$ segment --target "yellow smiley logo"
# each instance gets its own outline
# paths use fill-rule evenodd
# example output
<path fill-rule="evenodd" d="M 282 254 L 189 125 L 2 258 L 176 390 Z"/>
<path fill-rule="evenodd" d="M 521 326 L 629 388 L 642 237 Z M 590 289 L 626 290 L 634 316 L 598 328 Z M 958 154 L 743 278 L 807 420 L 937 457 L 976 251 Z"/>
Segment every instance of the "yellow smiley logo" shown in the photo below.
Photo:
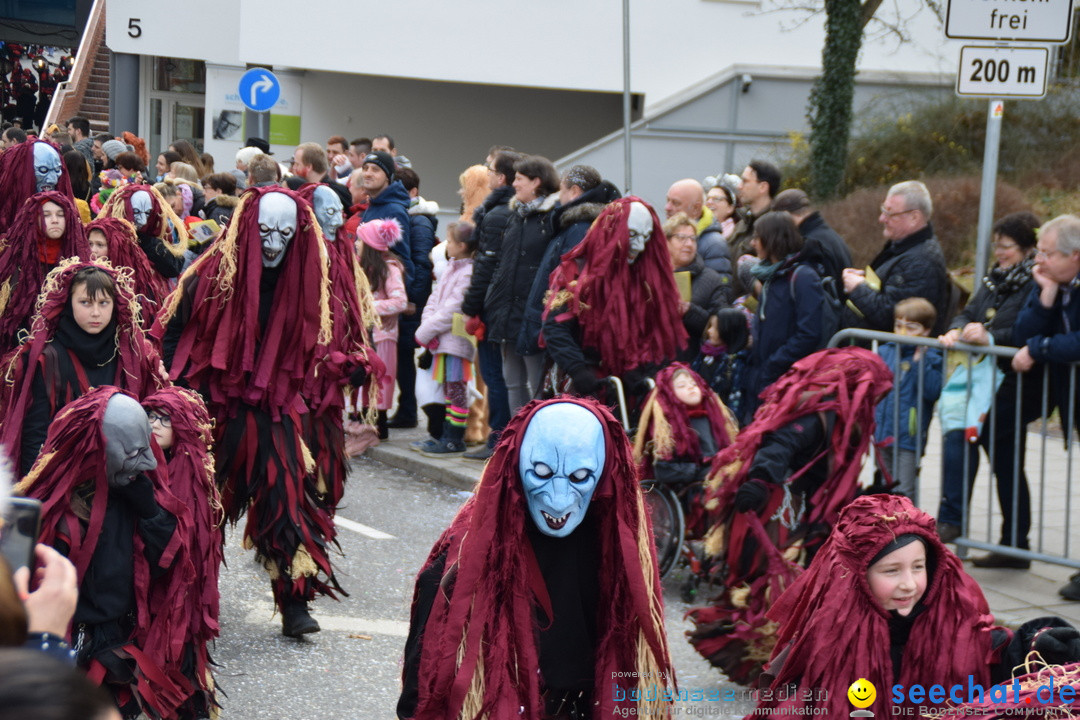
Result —
<path fill-rule="evenodd" d="M 864 678 L 860 678 L 849 687 L 847 695 L 849 700 L 854 707 L 864 709 L 873 704 L 876 698 L 876 689 L 873 684 Z"/>

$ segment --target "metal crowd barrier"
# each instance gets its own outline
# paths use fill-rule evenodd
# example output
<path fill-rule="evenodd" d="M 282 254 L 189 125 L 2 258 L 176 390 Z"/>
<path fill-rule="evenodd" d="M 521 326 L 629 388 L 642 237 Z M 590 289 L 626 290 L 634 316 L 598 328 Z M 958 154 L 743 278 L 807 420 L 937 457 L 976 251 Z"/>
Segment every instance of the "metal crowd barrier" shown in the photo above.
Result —
<path fill-rule="evenodd" d="M 1042 375 L 1042 382 L 1025 390 L 1026 373 L 1016 373 L 1014 432 L 1009 440 L 1015 450 L 1021 443 L 1021 433 L 1029 433 L 1021 418 L 1026 393 L 1041 391 L 1038 455 L 1034 460 L 1038 470 L 1036 483 L 1032 472 L 1027 474 L 1030 497 L 1031 527 L 1029 537 L 1031 550 L 997 542 L 1001 516 L 996 497 L 996 479 L 992 469 L 995 456 L 998 399 L 995 391 L 982 431 L 988 438 L 985 450 L 979 448 L 980 470 L 974 481 L 986 491 L 985 512 L 972 512 L 973 486 L 969 483 L 970 457 L 966 438 L 962 464 L 963 498 L 972 498 L 962 504 L 961 536 L 954 541 L 961 556 L 971 549 L 991 551 L 1015 557 L 1080 568 L 1080 557 L 1074 556 L 1072 510 L 1076 381 L 1077 363 L 1069 366 L 1068 419 L 1061 438 L 1051 435 L 1050 365 Z M 938 348 L 946 353 L 961 352 L 969 370 L 984 356 L 1012 359 L 1018 347 L 970 345 L 958 342 L 948 350 L 936 338 L 903 336 L 882 332 L 858 329 L 845 329 L 832 336 L 828 346 L 835 347 L 852 342 L 869 342 L 875 351 L 880 343 Z M 916 444 L 917 479 L 914 503 L 937 518 L 939 509 L 920 504 L 918 486 L 944 480 L 942 462 L 929 465 L 923 462 L 925 450 L 920 432 Z M 1011 538 L 1016 542 L 1018 527 L 1018 502 L 1021 468 L 1034 469 L 1020 454 L 1014 451 L 1012 465 L 1012 511 L 1008 520 Z M 917 369 L 916 428 L 923 426 L 922 402 L 925 380 L 925 353 Z M 894 402 L 893 428 L 901 423 L 900 403 Z M 890 470 L 894 478 L 899 467 L 899 453 L 894 451 Z M 899 376 L 901 353 L 897 353 L 893 376 Z M 931 441 L 935 432 L 941 434 L 936 425 L 931 425 L 926 438 Z M 943 383 L 948 381 L 948 355 L 943 368 Z M 1064 447 L 1054 451 L 1051 442 L 1064 443 Z M 967 402 L 971 401 L 972 389 L 970 382 L 967 387 Z M 891 392 L 899 393 L 899 382 Z M 1033 450 L 1029 441 L 1026 455 Z M 944 456 L 944 441 L 942 437 L 941 450 Z"/>

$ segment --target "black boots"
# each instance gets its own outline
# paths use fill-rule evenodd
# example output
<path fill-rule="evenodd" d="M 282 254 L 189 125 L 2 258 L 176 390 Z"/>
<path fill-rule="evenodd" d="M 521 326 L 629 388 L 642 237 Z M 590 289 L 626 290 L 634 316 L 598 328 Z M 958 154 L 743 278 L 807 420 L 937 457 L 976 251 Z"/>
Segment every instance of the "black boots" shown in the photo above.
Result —
<path fill-rule="evenodd" d="M 297 638 L 305 634 L 319 632 L 321 628 L 315 619 L 311 617 L 305 601 L 290 597 L 282 601 L 282 635 Z"/>

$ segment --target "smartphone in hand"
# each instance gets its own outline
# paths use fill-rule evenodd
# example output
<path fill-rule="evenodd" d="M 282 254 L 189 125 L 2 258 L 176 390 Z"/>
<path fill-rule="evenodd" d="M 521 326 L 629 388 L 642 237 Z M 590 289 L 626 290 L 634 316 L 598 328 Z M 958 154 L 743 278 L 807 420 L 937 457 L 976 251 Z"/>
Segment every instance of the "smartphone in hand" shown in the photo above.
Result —
<path fill-rule="evenodd" d="M 21 567 L 34 568 L 34 550 L 40 533 L 41 504 L 38 500 L 23 498 L 9 498 L 7 510 L 0 519 L 0 552 L 13 572 Z"/>

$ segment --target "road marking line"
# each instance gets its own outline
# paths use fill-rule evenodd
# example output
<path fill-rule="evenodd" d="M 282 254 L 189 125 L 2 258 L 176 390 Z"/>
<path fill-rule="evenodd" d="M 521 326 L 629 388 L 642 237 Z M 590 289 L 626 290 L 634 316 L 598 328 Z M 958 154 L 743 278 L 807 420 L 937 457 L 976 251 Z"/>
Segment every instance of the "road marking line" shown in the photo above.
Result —
<path fill-rule="evenodd" d="M 356 634 L 383 635 L 404 638 L 408 636 L 409 622 L 381 619 L 371 619 L 326 615 L 317 612 L 314 616 L 323 630 Z M 244 620 L 244 624 L 255 625 L 274 625 L 280 623 L 280 617 L 276 615 L 272 617 L 266 609 L 257 609 L 248 613 Z"/>
<path fill-rule="evenodd" d="M 374 539 L 382 540 L 391 539 L 396 539 L 391 535 L 362 524 L 338 516 L 334 518 L 335 524 L 342 528 L 347 529 Z"/>

